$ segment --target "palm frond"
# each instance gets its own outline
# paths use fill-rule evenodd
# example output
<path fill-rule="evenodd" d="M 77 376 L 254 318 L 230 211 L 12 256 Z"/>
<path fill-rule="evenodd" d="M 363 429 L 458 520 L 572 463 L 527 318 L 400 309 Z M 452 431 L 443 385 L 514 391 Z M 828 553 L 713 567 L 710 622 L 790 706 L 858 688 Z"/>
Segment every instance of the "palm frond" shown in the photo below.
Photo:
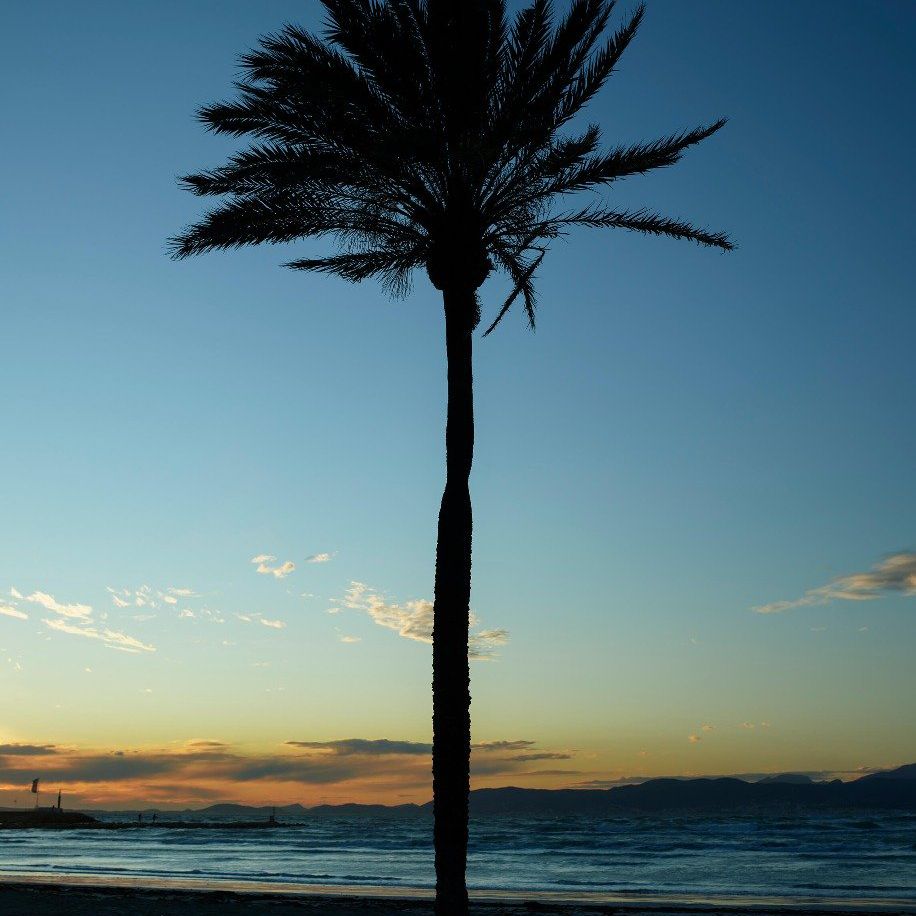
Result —
<path fill-rule="evenodd" d="M 558 107 L 556 119 L 558 125 L 566 122 L 578 113 L 594 96 L 603 86 L 614 70 L 622 55 L 636 34 L 643 20 L 645 11 L 644 5 L 640 3 L 627 23 L 615 32 L 599 53 L 581 67 L 577 78 L 571 83 Z"/>
<path fill-rule="evenodd" d="M 559 216 L 550 221 L 557 230 L 572 226 L 581 226 L 593 228 L 621 228 L 642 233 L 694 241 L 700 244 L 728 251 L 734 250 L 735 246 L 724 232 L 712 232 L 706 229 L 697 227 L 686 221 L 661 215 L 647 209 L 629 210 L 614 210 L 598 207 L 583 209 L 574 213 Z"/>
<path fill-rule="evenodd" d="M 524 304 L 530 327 L 534 330 L 535 322 L 535 307 L 536 303 L 533 276 L 546 254 L 544 249 L 527 265 L 519 255 L 498 245 L 494 250 L 497 260 L 502 268 L 509 274 L 515 285 L 506 299 L 496 317 L 483 334 L 484 337 L 488 336 L 499 324 L 519 295 L 523 296 Z"/>
<path fill-rule="evenodd" d="M 581 164 L 558 175 L 544 187 L 544 192 L 550 194 L 562 194 L 583 190 L 634 175 L 675 164 L 685 150 L 708 138 L 724 126 L 727 119 L 720 119 L 713 124 L 661 138 L 650 142 L 618 147 L 605 154 L 593 156 Z"/>
<path fill-rule="evenodd" d="M 422 249 L 405 248 L 383 249 L 372 251 L 350 252 L 319 258 L 298 259 L 284 264 L 288 268 L 336 275 L 351 282 L 359 282 L 372 278 L 378 279 L 391 294 L 400 297 L 406 295 L 410 287 L 410 275 L 413 270 L 423 266 L 425 253 Z"/>

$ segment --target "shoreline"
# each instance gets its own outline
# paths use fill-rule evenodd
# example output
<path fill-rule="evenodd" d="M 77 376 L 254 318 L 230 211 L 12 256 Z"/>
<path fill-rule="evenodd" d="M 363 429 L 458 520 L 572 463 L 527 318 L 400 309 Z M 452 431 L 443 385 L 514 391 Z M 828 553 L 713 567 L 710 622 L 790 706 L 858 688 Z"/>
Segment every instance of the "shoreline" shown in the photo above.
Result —
<path fill-rule="evenodd" d="M 136 916 L 162 912 L 162 903 L 174 904 L 179 912 L 259 914 L 312 913 L 318 916 L 349 916 L 356 913 L 379 914 L 395 912 L 431 913 L 432 889 L 421 888 L 351 885 L 332 885 L 197 878 L 29 873 L 0 873 L 0 910 L 11 916 L 39 911 L 36 907 L 48 904 L 47 895 L 59 895 L 55 910 L 60 916 L 119 913 L 129 909 Z M 656 894 L 546 891 L 470 890 L 472 911 L 481 916 L 531 913 L 584 914 L 712 914 L 716 916 L 745 916 L 777 913 L 786 916 L 833 913 L 848 916 L 883 914 L 916 914 L 916 900 L 796 896 L 792 897 L 678 894 Z"/>

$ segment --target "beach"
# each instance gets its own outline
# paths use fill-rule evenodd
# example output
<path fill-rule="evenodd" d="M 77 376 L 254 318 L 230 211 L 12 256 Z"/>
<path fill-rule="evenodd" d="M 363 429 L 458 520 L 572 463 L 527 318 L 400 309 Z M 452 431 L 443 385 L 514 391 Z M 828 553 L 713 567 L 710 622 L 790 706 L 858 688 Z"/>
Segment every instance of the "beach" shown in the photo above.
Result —
<path fill-rule="evenodd" d="M 197 916 L 237 915 L 242 916 L 347 916 L 404 913 L 429 916 L 433 913 L 431 893 L 428 889 L 281 884 L 263 882 L 66 875 L 0 875 L 0 911 L 6 916 L 32 916 L 46 913 L 55 916 L 112 916 L 129 913 L 133 916 L 157 916 L 172 912 Z M 560 916 L 596 916 L 650 914 L 657 916 L 746 916 L 768 914 L 795 916 L 832 913 L 848 916 L 875 916 L 879 914 L 916 914 L 915 902 L 892 898 L 880 899 L 759 897 L 679 895 L 574 894 L 539 892 L 482 891 L 471 891 L 472 911 L 476 916 L 524 916 L 531 914 L 556 914 Z"/>

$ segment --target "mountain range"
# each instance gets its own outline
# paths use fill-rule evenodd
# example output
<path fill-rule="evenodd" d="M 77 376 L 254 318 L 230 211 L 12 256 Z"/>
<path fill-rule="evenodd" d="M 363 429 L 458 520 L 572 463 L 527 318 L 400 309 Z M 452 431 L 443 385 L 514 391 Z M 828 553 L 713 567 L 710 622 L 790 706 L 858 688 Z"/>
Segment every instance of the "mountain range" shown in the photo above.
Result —
<path fill-rule="evenodd" d="M 916 764 L 909 764 L 893 770 L 876 772 L 845 783 L 838 779 L 818 782 L 802 774 L 779 774 L 751 782 L 736 777 L 668 778 L 651 779 L 638 784 L 601 789 L 532 789 L 513 787 L 478 789 L 471 792 L 471 812 L 473 816 L 518 815 L 562 816 L 567 815 L 602 816 L 631 812 L 745 810 L 788 808 L 894 808 L 916 810 Z M 188 812 L 200 817 L 249 819 L 268 816 L 275 811 L 278 817 L 295 818 L 355 816 L 392 817 L 431 816 L 432 802 L 423 804 L 379 805 L 348 804 L 307 807 L 297 804 L 275 807 L 253 807 L 235 804 L 218 804 Z"/>

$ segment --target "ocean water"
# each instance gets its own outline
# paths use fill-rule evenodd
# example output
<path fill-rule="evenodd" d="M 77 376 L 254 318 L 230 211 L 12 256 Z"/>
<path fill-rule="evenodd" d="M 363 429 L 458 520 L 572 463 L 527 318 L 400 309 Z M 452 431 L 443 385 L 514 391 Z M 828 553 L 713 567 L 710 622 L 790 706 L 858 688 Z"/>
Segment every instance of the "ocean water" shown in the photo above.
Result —
<path fill-rule="evenodd" d="M 857 811 L 782 815 L 566 817 L 488 817 L 472 823 L 468 873 L 469 886 L 482 889 L 660 894 L 819 896 L 916 900 L 916 814 Z M 74 874 L 197 878 L 429 888 L 433 884 L 431 822 L 425 818 L 323 817 L 303 820 L 277 830 L 240 830 L 218 825 L 210 829 L 169 829 L 151 826 L 136 830 L 0 831 L 0 873 Z"/>

